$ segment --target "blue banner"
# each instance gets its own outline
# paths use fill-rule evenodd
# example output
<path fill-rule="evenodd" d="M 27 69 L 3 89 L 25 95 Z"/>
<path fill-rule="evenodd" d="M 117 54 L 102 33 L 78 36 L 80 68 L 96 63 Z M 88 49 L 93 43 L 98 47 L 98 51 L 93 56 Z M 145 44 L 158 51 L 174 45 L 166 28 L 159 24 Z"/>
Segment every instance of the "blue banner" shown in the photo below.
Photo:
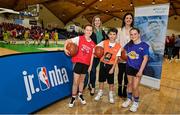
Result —
<path fill-rule="evenodd" d="M 72 83 L 73 78 L 72 65 L 70 58 L 65 55 L 64 52 L 45 52 L 43 53 L 28 54 L 12 55 L 8 56 L 0 57 L 0 73 L 1 78 L 0 83 L 0 113 L 9 113 L 7 114 L 16 113 L 31 113 L 60 99 L 62 99 L 70 95 L 71 95 Z"/>
<path fill-rule="evenodd" d="M 139 28 L 141 32 L 141 37 L 142 41 L 145 41 L 150 47 L 150 51 L 149 60 L 147 65 L 144 71 L 144 76 L 142 80 L 143 83 L 147 85 L 158 89 L 160 88 L 160 82 L 162 69 L 162 65 L 164 52 L 165 43 L 165 39 L 167 27 L 168 18 L 169 8 L 169 4 L 160 4 L 158 5 L 153 5 L 138 7 L 135 8 L 135 27 Z"/>

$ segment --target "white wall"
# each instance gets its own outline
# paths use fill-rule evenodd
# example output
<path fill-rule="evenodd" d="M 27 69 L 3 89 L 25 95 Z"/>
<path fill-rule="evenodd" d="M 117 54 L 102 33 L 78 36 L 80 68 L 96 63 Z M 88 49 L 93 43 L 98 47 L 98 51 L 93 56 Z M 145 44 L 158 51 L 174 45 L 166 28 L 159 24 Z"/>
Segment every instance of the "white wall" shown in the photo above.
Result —
<path fill-rule="evenodd" d="M 42 9 L 40 9 L 39 21 L 43 20 L 44 26 L 46 29 L 48 25 L 50 25 L 54 27 L 55 26 L 59 28 L 64 28 L 64 25 L 62 21 L 57 18 L 54 14 L 45 7 L 42 5 L 41 4 Z"/>
<path fill-rule="evenodd" d="M 80 16 L 74 19 L 72 20 L 74 21 L 69 21 L 71 22 L 67 23 L 65 27 L 68 27 L 66 26 L 74 24 L 74 22 L 81 24 L 80 25 L 81 28 L 83 25 L 90 24 L 90 23 L 87 19 L 83 18 L 81 17 L 83 16 Z"/>
<path fill-rule="evenodd" d="M 112 19 L 108 21 L 103 24 L 104 27 L 117 27 L 117 28 L 121 27 L 122 21 L 122 20 L 116 18 L 112 18 Z"/>
<path fill-rule="evenodd" d="M 4 14 L 0 14 L 0 23 L 4 22 L 9 23 L 14 23 L 14 19 L 11 18 L 11 17 L 7 19 L 7 18 L 4 17 Z"/>
<path fill-rule="evenodd" d="M 180 16 L 171 16 L 168 21 L 168 26 L 167 35 L 172 35 L 173 32 L 176 36 L 177 35 L 180 34 Z M 177 19 L 174 18 L 177 17 Z"/>

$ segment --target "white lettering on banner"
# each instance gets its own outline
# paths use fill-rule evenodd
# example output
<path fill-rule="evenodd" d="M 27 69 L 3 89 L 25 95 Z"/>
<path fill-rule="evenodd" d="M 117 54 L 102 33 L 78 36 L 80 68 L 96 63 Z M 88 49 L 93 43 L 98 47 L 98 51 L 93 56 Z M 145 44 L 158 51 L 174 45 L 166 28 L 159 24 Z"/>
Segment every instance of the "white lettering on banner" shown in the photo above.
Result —
<path fill-rule="evenodd" d="M 63 78 L 65 83 L 69 82 L 68 75 L 67 77 L 67 72 L 65 68 L 62 68 Z"/>
<path fill-rule="evenodd" d="M 57 66 L 55 65 L 53 70 L 48 71 L 47 72 L 46 67 L 38 67 L 37 70 L 37 77 L 33 74 L 28 74 L 27 71 L 24 70 L 22 73 L 23 75 L 25 87 L 27 95 L 27 101 L 31 101 L 32 99 L 32 95 L 36 93 L 41 91 L 45 91 L 51 88 L 64 84 L 69 82 L 69 78 L 67 73 L 66 68 L 57 68 Z M 34 86 L 34 82 L 35 80 L 39 80 L 39 86 Z M 34 79 L 37 78 L 39 79 Z"/>
<path fill-rule="evenodd" d="M 164 15 L 168 15 L 169 11 L 169 3 L 165 4 L 161 4 L 155 5 L 143 6 L 135 7 L 135 17 L 144 16 L 155 16 Z"/>

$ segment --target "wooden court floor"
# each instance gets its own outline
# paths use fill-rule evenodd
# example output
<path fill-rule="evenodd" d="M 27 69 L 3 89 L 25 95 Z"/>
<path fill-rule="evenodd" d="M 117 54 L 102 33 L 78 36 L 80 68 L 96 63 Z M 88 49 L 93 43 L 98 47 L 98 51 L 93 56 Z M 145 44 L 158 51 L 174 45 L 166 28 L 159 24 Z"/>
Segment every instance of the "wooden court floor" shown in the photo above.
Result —
<path fill-rule="evenodd" d="M 167 62 L 169 61 L 164 61 L 163 66 L 161 83 L 161 87 L 160 90 L 157 90 L 140 85 L 140 93 L 141 91 L 140 98 L 140 105 L 138 110 L 135 114 L 180 114 L 180 61 L 178 62 L 173 61 L 172 63 Z M 65 99 L 57 102 L 43 109 L 34 114 L 133 114 L 127 109 L 121 108 L 121 103 L 122 105 L 123 100 L 117 96 L 117 86 L 116 89 L 115 100 L 115 104 L 110 104 L 108 101 L 108 89 L 106 86 L 106 90 L 104 95 L 102 99 L 98 102 L 94 101 L 94 95 L 93 97 L 89 95 L 89 92 L 87 88 L 85 89 L 84 94 L 84 98 L 86 99 L 87 103 L 86 105 L 81 105 L 81 103 L 77 100 L 74 107 L 69 109 L 68 105 L 70 98 Z"/>

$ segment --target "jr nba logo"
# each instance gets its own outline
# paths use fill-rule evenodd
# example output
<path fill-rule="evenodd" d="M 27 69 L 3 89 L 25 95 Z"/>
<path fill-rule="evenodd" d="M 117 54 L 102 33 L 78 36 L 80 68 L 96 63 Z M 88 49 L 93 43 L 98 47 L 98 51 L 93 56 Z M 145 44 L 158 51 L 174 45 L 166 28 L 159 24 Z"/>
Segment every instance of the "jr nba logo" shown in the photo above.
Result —
<path fill-rule="evenodd" d="M 39 67 L 36 69 L 37 75 L 32 73 L 30 74 L 25 70 L 22 71 L 23 76 L 24 80 L 25 87 L 27 94 L 27 101 L 31 101 L 32 100 L 32 96 L 37 93 L 41 93 L 39 92 L 43 91 L 47 92 L 45 91 L 52 89 L 50 88 L 56 87 L 61 85 L 66 84 L 70 82 L 69 79 L 66 68 L 62 67 L 63 68 L 58 68 L 55 64 L 54 67 L 52 70 L 47 70 L 46 67 Z"/>
<path fill-rule="evenodd" d="M 49 79 L 48 78 L 47 71 L 45 67 L 41 67 L 37 68 L 37 73 L 39 81 L 39 84 L 42 91 L 44 91 L 50 88 Z"/>

